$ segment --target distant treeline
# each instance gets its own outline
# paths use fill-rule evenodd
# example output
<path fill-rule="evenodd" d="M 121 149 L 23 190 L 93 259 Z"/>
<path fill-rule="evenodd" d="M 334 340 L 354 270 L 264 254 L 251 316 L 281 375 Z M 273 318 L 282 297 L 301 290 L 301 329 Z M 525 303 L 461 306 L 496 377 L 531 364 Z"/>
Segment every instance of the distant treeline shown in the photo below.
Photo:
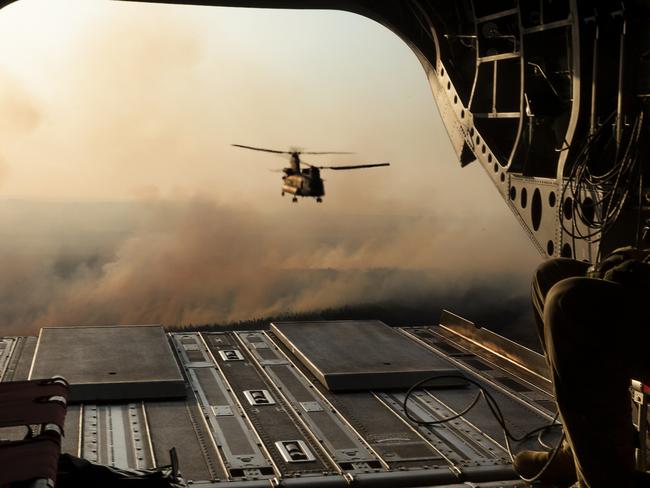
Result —
<path fill-rule="evenodd" d="M 367 304 L 304 312 L 296 312 L 232 322 L 220 322 L 199 325 L 193 324 L 178 327 L 167 327 L 171 331 L 186 330 L 190 329 L 204 331 L 217 330 L 225 328 L 236 330 L 259 329 L 267 329 L 271 322 L 286 321 L 356 320 L 380 320 L 389 325 L 394 326 L 437 324 L 440 310 L 433 313 L 429 310 L 407 308 L 393 305 L 389 306 Z"/>
<path fill-rule="evenodd" d="M 286 321 L 357 320 L 379 320 L 391 326 L 417 326 L 438 324 L 442 306 L 433 303 L 416 306 L 406 306 L 398 304 L 364 304 L 314 311 L 289 313 L 232 322 L 218 322 L 207 324 L 190 324 L 166 328 L 171 331 L 190 330 L 200 331 L 231 330 L 260 330 L 268 329 L 271 322 Z M 484 300 L 476 301 L 466 301 L 457 307 L 445 306 L 445 308 L 489 329 L 501 334 L 530 348 L 539 349 L 529 302 L 527 297 L 516 297 L 506 300 L 501 296 L 498 301 L 486 304 Z"/>

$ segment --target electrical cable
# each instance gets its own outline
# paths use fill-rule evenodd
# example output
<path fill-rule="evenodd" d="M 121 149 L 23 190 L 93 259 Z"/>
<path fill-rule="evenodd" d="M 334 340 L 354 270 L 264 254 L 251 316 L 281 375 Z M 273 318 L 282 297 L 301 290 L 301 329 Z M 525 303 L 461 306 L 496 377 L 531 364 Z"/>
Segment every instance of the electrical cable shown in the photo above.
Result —
<path fill-rule="evenodd" d="M 541 447 L 542 447 L 547 450 L 549 450 L 553 449 L 553 446 L 551 446 L 545 443 L 543 439 L 543 437 L 544 431 L 541 431 L 538 433 L 537 440 Z"/>
<path fill-rule="evenodd" d="M 446 375 L 437 375 L 426 378 L 412 385 L 407 391 L 402 404 L 405 415 L 412 422 L 420 426 L 433 426 L 447 423 L 464 415 L 477 405 L 479 399 L 483 397 L 493 416 L 503 431 L 507 452 L 514 466 L 514 455 L 510 441 L 519 442 L 536 434 L 544 432 L 553 427 L 563 425 L 556 422 L 560 412 L 556 413 L 551 423 L 534 429 L 518 437 L 512 434 L 507 425 L 503 414 L 498 404 L 490 392 L 481 384 L 477 381 L 460 374 L 450 374 Z M 408 401 L 415 390 L 432 381 L 452 378 L 462 380 L 477 387 L 479 391 L 470 404 L 460 412 L 450 417 L 434 421 L 422 421 L 413 416 L 408 408 Z M 556 446 L 552 448 L 547 462 L 535 476 L 526 478 L 518 473 L 521 479 L 526 482 L 531 483 L 540 479 L 556 457 L 565 439 L 564 431 Z"/>
<path fill-rule="evenodd" d="M 566 437 L 566 434 L 563 430 L 561 436 L 557 444 L 550 452 L 550 455 L 545 464 L 538 473 L 533 476 L 528 478 L 523 476 L 519 473 L 517 473 L 520 479 L 528 483 L 532 483 L 539 480 L 550 466 L 553 462 L 557 456 Z M 510 449 L 508 454 L 512 455 Z"/>
<path fill-rule="evenodd" d="M 642 235 L 643 231 L 642 230 L 643 204 L 643 167 L 640 164 L 639 167 L 638 204 L 637 225 L 636 240 L 636 248 L 641 250 L 643 236 Z"/>
<path fill-rule="evenodd" d="M 612 112 L 595 130 L 584 138 L 581 146 L 573 144 L 562 147 L 562 151 L 579 151 L 571 160 L 571 164 L 561 191 L 561 204 L 558 209 L 562 229 L 570 238 L 575 250 L 577 240 L 585 241 L 590 244 L 598 244 L 617 222 L 632 192 L 632 182 L 636 173 L 635 167 L 640 166 L 638 143 L 641 135 L 643 123 L 643 110 L 636 114 L 631 130 L 626 129 L 622 139 L 615 149 L 611 147 L 614 141 L 614 130 L 611 122 L 616 116 L 616 112 Z M 411 0 L 405 4 L 426 36 L 437 44 L 437 40 L 431 31 L 431 23 L 426 10 L 419 0 Z M 610 168 L 601 174 L 596 174 L 592 168 L 599 167 Z M 601 249 L 599 245 L 596 261 L 600 260 Z M 562 212 L 566 207 L 567 213 L 563 219 Z M 563 203 L 569 201 L 570 208 Z M 570 225 L 566 224 L 571 219 Z"/>
<path fill-rule="evenodd" d="M 538 434 L 537 438 L 538 442 L 541 446 L 549 451 L 553 449 L 553 446 L 550 446 L 543 441 L 543 436 L 546 432 L 547 431 L 543 430 L 538 433 Z M 555 425 L 562 425 L 554 423 L 558 420 L 559 415 L 559 410 L 558 410 L 555 415 L 549 426 L 550 427 L 554 426 Z"/>
<path fill-rule="evenodd" d="M 641 164 L 639 143 L 644 127 L 644 114 L 641 110 L 637 115 L 621 146 L 620 157 L 604 172 L 600 174 L 594 173 L 592 166 L 609 165 L 608 158 L 611 153 L 611 146 L 614 140 L 609 121 L 615 116 L 614 112 L 591 134 L 586 137 L 581 146 L 575 146 L 577 152 L 566 176 L 566 182 L 562 187 L 561 202 L 566 202 L 568 195 L 571 200 L 570 214 L 566 203 L 558 211 L 567 210 L 567 215 L 560 219 L 563 229 L 573 240 L 580 239 L 593 244 L 598 243 L 616 223 L 634 189 L 632 183 L 639 173 Z M 586 196 L 592 201 L 585 206 Z M 571 228 L 567 228 L 567 220 L 571 220 Z"/>

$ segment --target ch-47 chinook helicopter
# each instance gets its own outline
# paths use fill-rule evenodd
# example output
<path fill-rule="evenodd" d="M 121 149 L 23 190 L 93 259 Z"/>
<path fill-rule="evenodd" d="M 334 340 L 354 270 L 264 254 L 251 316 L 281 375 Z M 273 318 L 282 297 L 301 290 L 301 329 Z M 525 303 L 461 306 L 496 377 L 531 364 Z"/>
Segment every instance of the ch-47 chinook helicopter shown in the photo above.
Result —
<path fill-rule="evenodd" d="M 298 196 L 315 198 L 318 203 L 322 202 L 322 198 L 325 194 L 323 180 L 320 175 L 320 170 L 324 169 L 341 170 L 347 170 L 386 166 L 390 166 L 390 163 L 383 163 L 352 165 L 334 166 L 318 166 L 300 160 L 300 154 L 319 155 L 344 154 L 353 154 L 349 152 L 311 152 L 295 150 L 285 151 L 261 148 L 237 144 L 231 146 L 259 151 L 290 155 L 290 167 L 286 167 L 281 170 L 284 174 L 282 188 L 282 197 L 287 193 L 294 195 L 292 200 L 294 203 L 298 201 Z M 301 168 L 301 164 L 308 166 L 308 168 Z"/>

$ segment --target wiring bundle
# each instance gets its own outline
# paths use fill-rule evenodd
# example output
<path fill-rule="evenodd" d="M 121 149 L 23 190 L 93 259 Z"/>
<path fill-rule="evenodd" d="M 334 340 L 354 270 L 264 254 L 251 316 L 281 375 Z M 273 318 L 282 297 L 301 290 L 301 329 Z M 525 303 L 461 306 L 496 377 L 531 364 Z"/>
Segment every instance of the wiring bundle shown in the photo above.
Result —
<path fill-rule="evenodd" d="M 520 436 L 514 436 L 508 427 L 501 409 L 490 391 L 477 381 L 460 374 L 453 375 L 438 375 L 429 377 L 422 380 L 410 387 L 405 396 L 402 405 L 406 416 L 410 421 L 420 426 L 432 427 L 450 422 L 466 414 L 476 406 L 481 398 L 484 399 L 491 413 L 501 428 L 504 435 L 505 444 L 510 460 L 514 465 L 514 455 L 511 442 L 519 442 L 532 437 L 537 434 L 538 440 L 542 446 L 549 447 L 542 441 L 542 436 L 552 428 L 562 426 L 557 420 L 559 416 L 559 412 L 555 414 L 553 420 L 549 423 L 534 429 Z M 422 388 L 428 383 L 443 379 L 453 379 L 451 378 L 463 380 L 479 389 L 472 402 L 458 413 L 446 418 L 435 421 L 423 421 L 415 417 L 408 409 L 408 400 L 416 390 Z M 552 463 L 560 450 L 565 437 L 564 431 L 556 446 L 550 448 L 550 454 L 546 463 L 536 475 L 529 478 L 519 475 L 523 481 L 530 483 L 538 480 Z"/>

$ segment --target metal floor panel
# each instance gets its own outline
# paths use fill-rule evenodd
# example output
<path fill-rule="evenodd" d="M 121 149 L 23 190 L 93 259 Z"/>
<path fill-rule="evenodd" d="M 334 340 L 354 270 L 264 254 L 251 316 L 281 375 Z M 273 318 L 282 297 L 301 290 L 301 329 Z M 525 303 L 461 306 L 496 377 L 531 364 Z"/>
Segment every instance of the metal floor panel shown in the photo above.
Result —
<path fill-rule="evenodd" d="M 354 426 L 359 425 L 359 431 L 378 453 L 386 453 L 390 456 L 386 460 L 391 468 L 419 467 L 441 465 L 459 467 L 470 465 L 483 465 L 490 466 L 503 463 L 501 448 L 495 443 L 488 440 L 477 430 L 473 434 L 474 438 L 467 436 L 464 430 L 471 429 L 471 425 L 464 425 L 453 431 L 450 426 L 441 426 L 433 433 L 427 429 L 420 429 L 402 415 L 402 410 L 398 399 L 393 398 L 394 392 L 383 392 L 333 393 L 323 389 L 320 384 L 315 382 L 315 386 L 336 405 L 347 405 L 341 412 Z M 317 380 L 300 364 L 296 364 L 312 381 Z M 292 355 L 283 344 L 279 346 L 286 354 Z M 394 445 L 382 446 L 384 439 Z M 374 429 L 374 434 L 370 433 L 368 429 Z M 386 431 L 386 426 L 390 426 L 390 430 Z"/>
<path fill-rule="evenodd" d="M 4 377 L 11 360 L 14 350 L 17 345 L 19 341 L 19 338 L 13 338 L 8 337 L 4 338 L 0 338 L 0 380 Z"/>
<path fill-rule="evenodd" d="M 548 410 L 554 399 L 552 395 L 539 388 L 508 370 L 499 367 L 471 353 L 467 352 L 461 355 L 450 355 L 446 358 L 457 365 L 459 369 L 479 379 L 489 387 L 491 391 L 504 396 L 503 401 L 507 404 L 514 402 L 522 407 L 527 412 L 519 412 L 519 415 L 527 416 L 529 412 L 541 417 L 550 419 L 555 413 L 554 409 Z M 430 344 L 434 341 L 439 343 L 448 339 L 436 334 L 436 329 L 431 327 L 424 338 L 420 335 L 415 335 L 411 329 L 402 329 L 403 333 L 410 336 L 435 350 L 437 349 L 436 344 Z M 439 389 L 443 392 L 447 390 L 454 391 L 454 389 Z M 476 368 L 479 363 L 486 366 Z"/>
<path fill-rule="evenodd" d="M 80 455 L 89 461 L 125 469 L 146 469 L 154 467 L 151 442 L 148 434 L 149 432 L 142 403 L 132 403 L 130 404 L 107 404 L 101 405 L 85 404 L 80 408 L 81 446 Z"/>
<path fill-rule="evenodd" d="M 332 395 L 327 397 L 370 445 L 388 464 L 391 469 L 428 466 L 447 465 L 445 459 L 426 442 L 417 433 L 389 411 L 375 396 L 367 392 L 356 392 Z"/>
<path fill-rule="evenodd" d="M 340 415 L 300 372 L 283 354 L 268 335 L 259 333 L 237 333 L 237 335 L 270 381 L 281 394 L 296 416 L 300 418 L 305 428 L 310 432 L 312 437 L 325 448 L 330 458 L 344 471 L 353 471 L 382 468 L 385 464 L 379 457 L 375 455 L 365 442 L 346 422 Z M 265 351 L 267 359 L 273 352 L 273 356 L 270 360 L 263 358 L 259 351 Z"/>
<path fill-rule="evenodd" d="M 483 386 L 492 394 L 500 408 L 511 432 L 516 436 L 520 436 L 536 428 L 549 424 L 552 417 L 544 415 L 513 399 L 500 390 L 493 387 L 488 382 L 482 382 Z M 468 421 L 478 428 L 487 436 L 497 442 L 501 447 L 505 448 L 502 429 L 484 403 L 462 416 Z M 452 411 L 459 412 L 472 402 L 476 394 L 476 389 L 464 388 L 460 388 L 453 390 L 437 390 L 431 389 L 427 391 L 436 399 L 441 402 Z M 549 435 L 549 442 L 555 436 Z"/>
<path fill-rule="evenodd" d="M 459 420 L 433 428 L 418 427 L 404 417 L 402 404 L 405 393 L 396 391 L 375 392 L 376 398 L 381 404 L 377 412 L 394 416 L 394 421 L 403 423 L 403 429 L 418 431 L 420 436 L 427 440 L 427 453 L 436 452 L 438 460 L 460 469 L 467 466 L 510 466 L 510 461 L 504 446 L 502 430 L 483 402 Z M 445 358 L 458 362 L 460 371 L 482 382 L 499 403 L 514 434 L 520 435 L 549 422 L 554 412 L 548 410 L 548 405 L 531 405 L 533 401 L 520 397 L 521 392 L 531 390 L 531 385 L 472 354 L 457 348 L 443 338 L 437 337 L 438 342 L 449 346 L 448 354 L 453 351 L 453 356 L 440 353 Z M 419 411 L 421 420 L 431 421 L 451 417 L 471 403 L 478 391 L 474 388 L 461 387 L 421 390 L 416 393 L 409 404 L 412 411 Z M 368 394 L 360 392 L 353 400 L 347 399 L 348 406 L 340 410 L 373 447 L 372 438 L 364 424 L 368 424 L 375 410 L 367 408 L 368 402 L 359 401 Z M 331 393 L 314 383 L 321 393 L 337 405 L 345 405 L 347 393 Z M 552 398 L 536 387 L 532 396 L 551 402 Z M 294 362 L 313 381 L 317 380 L 300 363 Z M 277 344 L 291 358 L 291 353 L 284 344 Z M 417 467 L 425 466 L 424 458 L 412 464 Z M 549 442 L 554 442 L 558 436 L 551 434 L 545 439 Z M 463 360 L 471 360 L 473 365 L 463 364 Z M 505 384 L 498 383 L 497 379 L 509 382 Z M 535 448 L 534 439 L 528 443 Z M 379 447 L 377 453 L 387 452 Z M 493 375 L 483 377 L 481 373 Z M 393 465 L 388 457 L 389 466 Z M 493 386 L 490 381 L 496 382 Z"/>
<path fill-rule="evenodd" d="M 501 371 L 506 376 L 513 376 L 528 385 L 525 391 L 531 391 L 540 392 L 544 398 L 552 395 L 552 386 L 550 379 L 536 372 L 522 367 L 515 362 L 504 356 L 491 350 L 484 345 L 480 345 L 456 333 L 444 328 L 436 326 L 436 327 L 403 328 L 402 331 L 418 338 L 432 347 L 470 366 L 477 360 L 481 361 L 486 371 L 493 370 Z M 454 348 L 453 352 L 448 348 Z"/>
<path fill-rule="evenodd" d="M 271 324 L 271 332 L 292 352 L 293 356 L 313 373 L 323 385 L 332 391 L 342 391 L 395 388 L 407 388 L 413 383 L 436 374 L 443 376 L 456 371 L 448 362 L 400 334 L 396 330 L 377 320 L 340 320 L 336 321 L 293 322 L 276 322 Z M 449 379 L 448 383 L 453 384 L 455 380 Z"/>
<path fill-rule="evenodd" d="M 500 408 L 511 432 L 516 436 L 521 436 L 534 429 L 549 424 L 555 415 L 553 397 L 536 388 L 506 371 L 496 367 L 485 370 L 481 370 L 463 363 L 467 356 L 455 356 L 448 359 L 455 362 L 492 394 Z M 505 449 L 503 430 L 483 402 L 462 417 L 469 422 Z M 476 388 L 471 386 L 466 388 L 438 389 L 428 389 L 429 394 L 453 412 L 459 412 L 472 402 L 477 392 Z M 533 437 L 516 447 L 520 448 L 540 448 Z M 547 435 L 546 441 L 554 444 L 559 437 L 560 428 L 558 428 Z M 439 336 L 436 340 L 446 340 Z"/>
<path fill-rule="evenodd" d="M 69 406 L 62 450 L 119 467 L 142 468 L 169 464 L 169 449 L 176 448 L 182 475 L 196 486 L 225 486 L 259 488 L 271 486 L 346 487 L 355 482 L 361 486 L 437 486 L 524 487 L 520 482 L 511 482 L 515 476 L 504 448 L 502 430 L 482 400 L 467 414 L 436 427 L 418 426 L 405 417 L 403 407 L 405 389 L 370 390 L 351 392 L 330 392 L 294 354 L 270 332 L 257 331 L 201 333 L 191 332 L 167 335 L 185 384 L 187 399 Z M 515 436 L 550 422 L 554 412 L 553 398 L 542 387 L 529 379 L 536 376 L 503 357 L 462 338 L 458 333 L 435 326 L 394 329 L 406 342 L 452 365 L 452 369 L 480 382 L 494 396 Z M 475 399 L 476 387 L 447 387 L 416 390 L 408 405 L 411 414 L 426 422 L 452 417 Z M 34 339 L 12 338 L 0 341 L 0 373 L 4 371 L 4 381 L 21 375 L 32 362 Z M 537 447 L 535 438 L 514 448 Z M 544 436 L 544 441 L 553 444 L 557 434 Z"/>
<path fill-rule="evenodd" d="M 69 402 L 89 402 L 116 401 L 121 402 L 147 398 L 153 399 L 182 398 L 185 393 L 184 381 L 177 363 L 174 358 L 162 326 L 103 326 L 99 327 L 61 327 L 41 329 L 30 377 L 36 379 L 58 375 L 64 376 L 70 385 Z"/>
<path fill-rule="evenodd" d="M 448 461 L 450 465 L 458 469 L 470 466 L 491 466 L 509 464 L 506 454 L 497 444 L 484 436 L 482 432 L 461 418 L 455 421 L 431 427 L 423 426 L 414 426 Z M 438 404 L 424 392 L 420 391 L 413 395 L 409 403 L 409 410 L 412 416 L 423 422 L 431 422 L 450 417 L 455 414 Z M 403 403 L 405 394 L 393 392 L 376 392 L 377 396 L 402 419 L 406 422 L 411 422 L 404 416 Z"/>
<path fill-rule="evenodd" d="M 178 456 L 181 473 L 186 480 L 203 480 L 226 479 L 226 473 L 218 458 L 217 454 L 202 419 L 198 406 L 190 400 L 186 401 L 145 402 L 145 410 L 148 421 L 154 454 L 157 466 L 167 465 L 170 461 L 169 449 L 176 448 Z"/>
<path fill-rule="evenodd" d="M 16 337 L 11 353 L 11 357 L 5 368 L 4 373 L 2 377 L 2 381 L 20 381 L 28 378 L 36 347 L 37 341 L 36 337 Z"/>
<path fill-rule="evenodd" d="M 356 475 L 353 480 L 338 476 L 285 480 L 279 480 L 273 487 L 261 481 L 246 481 L 230 483 L 226 486 L 236 488 L 348 488 L 352 486 L 386 488 L 406 487 L 417 488 L 526 488 L 531 486 L 521 481 L 506 480 L 475 483 L 471 482 L 461 484 L 450 472 L 444 473 L 431 470 L 422 472 L 409 471 L 385 473 L 372 473 Z M 223 488 L 223 483 L 200 482 L 191 484 L 193 488 Z M 555 486 L 545 486 L 541 485 L 537 488 L 558 488 Z"/>
<path fill-rule="evenodd" d="M 76 456 L 80 456 L 80 446 L 81 426 L 80 427 L 82 405 L 68 405 L 65 419 L 64 430 L 64 435 L 62 441 L 62 452 Z"/>
<path fill-rule="evenodd" d="M 259 436 L 267 447 L 270 454 L 283 475 L 292 475 L 321 474 L 325 471 L 335 470 L 334 466 L 328 465 L 320 449 L 314 449 L 315 460 L 308 462 L 298 462 L 294 463 L 285 461 L 275 445 L 277 441 L 300 440 L 309 444 L 309 438 L 287 412 L 287 408 L 274 386 L 264 381 L 254 365 L 250 362 L 248 352 L 244 354 L 246 360 L 225 362 L 221 359 L 217 351 L 233 347 L 232 338 L 228 333 L 202 333 L 206 343 L 217 361 L 222 371 L 247 414 Z M 266 405 L 251 405 L 243 391 L 267 391 L 274 403 Z"/>
<path fill-rule="evenodd" d="M 32 360 L 35 348 L 37 342 L 35 337 L 5 337 L 0 339 L 0 380 L 4 382 L 19 381 L 26 380 Z M 26 426 L 0 427 L 0 441 L 20 441 L 28 434 L 28 430 Z"/>
<path fill-rule="evenodd" d="M 195 397 L 201 408 L 202 416 L 209 428 L 210 435 L 218 450 L 221 460 L 227 471 L 229 479 L 254 477 L 269 478 L 278 474 L 263 444 L 259 439 L 246 414 L 225 377 L 214 361 L 199 333 L 171 334 L 171 339 Z"/>

